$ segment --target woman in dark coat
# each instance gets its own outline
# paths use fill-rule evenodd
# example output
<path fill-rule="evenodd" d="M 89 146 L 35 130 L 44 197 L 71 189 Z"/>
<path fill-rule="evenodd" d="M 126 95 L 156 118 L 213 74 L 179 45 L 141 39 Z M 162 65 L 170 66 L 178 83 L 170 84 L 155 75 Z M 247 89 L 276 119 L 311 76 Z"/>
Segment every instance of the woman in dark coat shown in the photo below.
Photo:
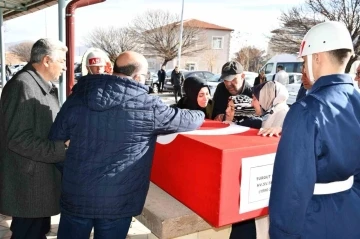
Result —
<path fill-rule="evenodd" d="M 204 112 L 206 119 L 211 119 L 213 104 L 212 100 L 210 98 L 210 90 L 207 84 L 206 80 L 202 79 L 198 77 L 188 77 L 184 82 L 183 87 L 184 93 L 185 91 L 185 96 L 180 99 L 177 104 L 172 106 L 177 107 L 181 109 L 200 110 Z"/>
<path fill-rule="evenodd" d="M 254 87 L 267 81 L 266 78 L 265 72 L 263 71 L 262 70 L 256 78 L 255 78 L 253 86 L 254 86 Z"/>

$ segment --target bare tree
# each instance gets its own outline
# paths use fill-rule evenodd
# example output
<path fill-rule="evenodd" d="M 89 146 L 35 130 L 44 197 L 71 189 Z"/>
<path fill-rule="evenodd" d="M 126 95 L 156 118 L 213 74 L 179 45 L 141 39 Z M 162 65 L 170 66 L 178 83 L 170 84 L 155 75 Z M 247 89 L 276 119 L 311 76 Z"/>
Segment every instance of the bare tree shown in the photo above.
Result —
<path fill-rule="evenodd" d="M 281 24 L 281 28 L 273 30 L 271 33 L 273 34 L 269 42 L 271 50 L 278 53 L 287 53 L 294 54 L 298 52 L 300 47 L 301 42 L 303 38 L 309 29 L 313 26 L 320 22 L 316 20 L 313 15 L 310 14 L 308 9 L 302 6 L 298 7 L 294 7 L 287 12 L 283 12 L 280 18 Z"/>
<path fill-rule="evenodd" d="M 264 61 L 265 60 L 263 56 L 265 52 L 266 51 L 264 51 L 252 46 L 242 47 L 238 52 L 235 53 L 235 58 L 233 59 L 239 62 L 244 66 L 244 70 L 256 72 L 258 71 Z"/>
<path fill-rule="evenodd" d="M 302 6 L 293 8 L 287 12 L 283 12 L 280 18 L 281 24 L 281 28 L 272 31 L 273 35 L 270 40 L 270 47 L 276 52 L 294 53 L 298 52 L 301 41 L 308 30 L 317 23 L 327 20 L 340 21 L 346 25 L 354 42 L 354 48 L 356 53 L 359 53 L 360 49 L 360 43 L 359 39 L 360 31 L 360 0 L 307 0 Z"/>
<path fill-rule="evenodd" d="M 160 10 L 151 10 L 153 11 L 148 11 L 134 19 L 131 25 L 133 31 L 133 35 L 144 48 L 144 50 L 147 54 L 160 57 L 164 59 L 163 65 L 177 57 L 180 41 L 179 37 L 180 29 L 179 16 Z M 205 35 L 200 27 L 185 21 L 184 26 L 182 40 L 182 49 L 181 54 L 185 56 L 193 55 L 193 54 L 204 51 L 207 47 L 204 43 L 204 37 Z"/>
<path fill-rule="evenodd" d="M 114 61 L 119 54 L 124 51 L 136 50 L 138 46 L 136 42 L 131 36 L 130 29 L 126 28 L 119 28 L 110 26 L 106 28 L 102 27 L 100 28 L 96 28 L 90 32 L 88 36 L 84 39 L 86 46 L 99 48 L 107 53 L 111 61 Z"/>
<path fill-rule="evenodd" d="M 28 62 L 30 61 L 31 51 L 32 47 L 34 43 L 35 42 L 28 41 L 26 41 L 9 47 L 9 51 L 15 55 L 18 56 L 21 61 Z"/>
<path fill-rule="evenodd" d="M 205 61 L 206 61 L 208 68 L 209 71 L 212 72 L 213 72 L 214 68 L 216 65 L 217 60 L 218 56 L 218 51 L 214 50 L 210 48 L 206 50 L 203 55 Z"/>

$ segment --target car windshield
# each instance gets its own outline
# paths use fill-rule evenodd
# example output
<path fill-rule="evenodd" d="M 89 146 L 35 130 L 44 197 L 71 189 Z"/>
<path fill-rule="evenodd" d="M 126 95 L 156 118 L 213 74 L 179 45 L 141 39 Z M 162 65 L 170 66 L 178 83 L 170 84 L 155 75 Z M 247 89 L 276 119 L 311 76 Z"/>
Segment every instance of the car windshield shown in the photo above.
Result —
<path fill-rule="evenodd" d="M 222 75 L 218 74 L 216 74 L 214 75 L 208 79 L 206 80 L 209 82 L 219 82 L 220 80 L 220 76 Z"/>

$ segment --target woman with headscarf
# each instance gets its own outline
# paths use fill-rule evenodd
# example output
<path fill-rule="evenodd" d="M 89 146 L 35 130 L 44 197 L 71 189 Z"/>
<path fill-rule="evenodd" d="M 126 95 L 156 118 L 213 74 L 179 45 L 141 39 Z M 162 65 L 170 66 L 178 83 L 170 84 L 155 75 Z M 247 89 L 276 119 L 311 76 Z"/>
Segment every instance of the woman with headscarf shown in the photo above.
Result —
<path fill-rule="evenodd" d="M 210 97 L 210 90 L 207 84 L 206 80 L 202 79 L 198 77 L 189 77 L 184 80 L 183 89 L 185 93 L 185 96 L 181 98 L 175 106 L 181 109 L 200 110 L 204 112 L 206 119 L 211 119 L 213 103 Z"/>
<path fill-rule="evenodd" d="M 253 88 L 253 98 L 251 104 L 253 107 L 256 115 L 262 118 L 261 128 L 258 134 L 263 134 L 266 132 L 272 136 L 272 134 L 280 134 L 284 120 L 289 108 L 286 102 L 288 98 L 288 92 L 285 86 L 278 82 L 272 81 L 268 81 Z M 233 224 L 230 239 L 244 238 L 249 239 L 268 239 L 269 237 L 268 233 L 269 225 L 268 216 L 266 216 Z"/>
<path fill-rule="evenodd" d="M 257 115 L 261 116 L 263 119 L 262 128 L 267 128 L 282 127 L 282 125 L 289 108 L 286 102 L 289 96 L 288 92 L 285 86 L 280 83 L 273 81 L 269 81 L 254 87 L 253 92 L 253 96 L 252 105 L 255 109 Z"/>

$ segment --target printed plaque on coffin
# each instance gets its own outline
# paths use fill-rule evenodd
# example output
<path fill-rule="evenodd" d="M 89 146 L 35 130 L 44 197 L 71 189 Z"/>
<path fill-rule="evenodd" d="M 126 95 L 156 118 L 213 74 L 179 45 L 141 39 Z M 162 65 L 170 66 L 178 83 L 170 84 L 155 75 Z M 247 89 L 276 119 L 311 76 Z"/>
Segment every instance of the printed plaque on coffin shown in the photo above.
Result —
<path fill-rule="evenodd" d="M 275 160 L 275 153 L 271 153 L 273 154 L 269 154 L 246 158 L 242 159 L 241 179 L 240 196 L 240 206 L 239 213 L 244 213 L 267 207 L 269 202 L 274 160 Z"/>

